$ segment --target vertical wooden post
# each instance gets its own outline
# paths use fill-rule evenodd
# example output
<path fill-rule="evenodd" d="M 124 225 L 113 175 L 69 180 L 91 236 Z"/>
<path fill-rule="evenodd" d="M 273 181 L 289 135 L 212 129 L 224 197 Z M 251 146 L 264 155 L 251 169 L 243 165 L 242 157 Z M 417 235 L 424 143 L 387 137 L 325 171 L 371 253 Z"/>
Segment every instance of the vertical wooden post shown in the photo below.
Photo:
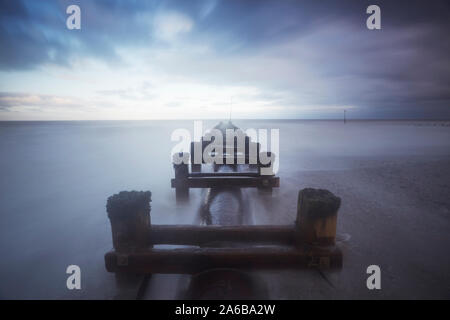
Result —
<path fill-rule="evenodd" d="M 196 152 L 198 152 L 202 153 L 201 146 L 201 142 L 191 142 L 190 154 L 191 160 L 191 171 L 194 172 L 200 172 L 201 170 L 201 166 L 203 157 L 203 153 L 199 156 L 201 157 L 197 156 L 198 160 L 201 160 L 200 163 L 196 163 L 195 158 Z"/>
<path fill-rule="evenodd" d="M 189 153 L 185 153 L 181 152 L 178 155 L 174 153 L 174 158 L 173 165 L 175 173 L 175 178 L 179 181 L 187 180 L 188 179 L 189 171 L 188 165 Z M 176 190 L 176 197 L 177 201 L 180 200 L 184 200 L 188 198 L 189 196 L 189 189 L 186 185 L 181 187 L 177 187 Z M 182 163 L 179 160 L 175 161 L 176 156 L 179 159 L 183 159 Z"/>
<path fill-rule="evenodd" d="M 329 191 L 322 189 L 305 188 L 305 189 L 300 190 L 298 197 L 297 214 L 296 226 L 298 231 L 297 242 L 315 245 L 333 245 L 335 242 L 337 218 L 337 213 L 341 203 L 341 199 Z"/>
<path fill-rule="evenodd" d="M 149 233 L 151 224 L 150 213 L 151 191 L 123 191 L 108 198 L 106 207 L 111 226 L 112 232 L 113 246 L 117 252 L 128 252 L 148 248 L 149 244 Z"/>
<path fill-rule="evenodd" d="M 264 167 L 265 171 L 265 175 L 261 176 L 267 176 L 267 177 L 272 176 L 274 175 L 273 168 L 274 163 L 275 159 L 275 154 L 269 151 L 267 152 L 262 152 L 258 154 L 258 174 L 261 175 L 261 169 L 262 170 Z M 273 189 L 269 186 L 264 186 L 262 187 L 258 187 L 258 191 L 268 194 L 271 194 Z M 262 154 L 266 155 L 264 156 L 271 159 L 271 161 L 267 164 L 262 164 L 261 161 L 261 156 Z M 263 184 L 269 182 L 264 180 L 263 180 Z M 270 171 L 268 175 L 267 171 Z"/>
<path fill-rule="evenodd" d="M 269 175 L 274 175 L 273 168 L 273 167 L 275 160 L 275 154 L 269 151 L 265 152 L 260 152 L 258 156 L 258 172 L 261 176 L 261 170 L 262 168 L 266 168 L 265 172 L 270 171 L 270 173 L 264 175 L 271 176 Z M 261 163 L 261 160 L 263 154 L 266 158 L 270 158 L 271 160 L 269 163 L 265 164 Z"/>

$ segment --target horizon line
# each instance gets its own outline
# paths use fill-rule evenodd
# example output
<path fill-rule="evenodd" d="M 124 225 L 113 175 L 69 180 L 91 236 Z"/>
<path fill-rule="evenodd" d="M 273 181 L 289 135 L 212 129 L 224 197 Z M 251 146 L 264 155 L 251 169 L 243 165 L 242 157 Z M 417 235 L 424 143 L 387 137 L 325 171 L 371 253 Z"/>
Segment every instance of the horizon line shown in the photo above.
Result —
<path fill-rule="evenodd" d="M 137 121 L 135 122 L 144 121 L 232 121 L 275 121 L 279 120 L 288 121 L 339 121 L 344 122 L 344 119 L 332 118 L 238 118 L 230 120 L 231 119 L 213 118 L 204 118 L 182 119 L 169 119 L 162 118 L 158 119 L 71 119 L 35 120 L 0 120 L 0 122 L 96 122 L 94 121 L 102 122 Z M 450 121 L 450 118 L 443 119 L 427 118 L 358 118 L 356 119 L 346 119 L 346 122 L 357 121 L 443 121 Z"/>

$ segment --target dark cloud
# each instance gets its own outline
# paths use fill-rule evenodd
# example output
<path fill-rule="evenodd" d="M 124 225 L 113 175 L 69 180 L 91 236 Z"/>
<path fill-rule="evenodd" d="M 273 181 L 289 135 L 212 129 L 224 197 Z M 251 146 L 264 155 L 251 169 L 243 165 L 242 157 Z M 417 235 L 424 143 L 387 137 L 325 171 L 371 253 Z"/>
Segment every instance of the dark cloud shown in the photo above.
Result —
<path fill-rule="evenodd" d="M 69 66 L 75 57 L 94 57 L 118 67 L 122 62 L 116 51 L 122 48 L 143 48 L 165 45 L 152 34 L 152 21 L 159 12 L 178 12 L 184 14 L 195 22 L 192 32 L 185 35 L 185 41 L 193 43 L 207 43 L 218 57 L 231 58 L 247 57 L 248 66 L 239 65 L 226 71 L 220 66 L 202 65 L 202 61 L 189 62 L 180 57 L 180 62 L 162 66 L 176 74 L 193 74 L 208 81 L 257 84 L 260 88 L 292 92 L 284 101 L 288 105 L 301 104 L 305 98 L 310 103 L 334 105 L 358 105 L 362 116 L 450 117 L 450 64 L 447 59 L 450 54 L 450 2 L 445 0 L 423 1 L 383 1 L 349 0 L 345 1 L 325 0 L 293 1 L 245 0 L 209 1 L 205 0 L 133 1 L 119 0 L 75 1 L 14 1 L 0 2 L 0 70 L 23 70 L 35 68 L 47 63 Z M 82 10 L 82 29 L 75 31 L 65 29 L 66 7 L 71 4 L 79 4 Z M 382 30 L 370 31 L 365 28 L 367 6 L 375 3 L 382 8 Z M 327 84 L 314 87 L 299 76 L 306 69 L 314 80 Z M 279 65 L 251 65 L 251 56 L 257 61 L 276 61 Z M 128 96 L 129 92 L 116 92 Z M 271 58 L 265 60 L 261 56 Z"/>
<path fill-rule="evenodd" d="M 72 0 L 60 1 L 44 1 L 1 1 L 0 6 L 0 42 L 2 49 L 0 53 L 0 68 L 5 70 L 24 69 L 32 68 L 45 63 L 54 63 L 62 65 L 68 65 L 71 58 L 79 56 L 91 56 L 106 60 L 117 60 L 116 49 L 118 47 L 143 43 L 148 40 L 148 31 L 141 21 L 134 19 L 136 14 L 154 8 L 149 4 L 133 5 L 133 1 L 76 1 Z M 81 8 L 82 30 L 67 30 L 66 25 L 66 8 L 72 4 L 78 4 Z"/>
<path fill-rule="evenodd" d="M 93 1 L 74 0 L 42 1 L 25 0 L 11 1 L 6 0 L 0 3 L 0 42 L 2 46 L 0 53 L 0 69 L 24 69 L 48 62 L 67 64 L 72 56 L 79 54 L 90 55 L 104 59 L 117 59 L 116 48 L 126 46 L 148 46 L 152 44 L 149 23 L 156 12 L 164 10 L 175 10 L 186 14 L 196 21 L 196 32 L 190 36 L 194 39 L 206 39 L 213 43 L 218 50 L 255 50 L 260 47 L 288 40 L 292 35 L 307 34 L 312 31 L 320 24 L 332 24 L 336 21 L 346 21 L 359 28 L 365 25 L 365 9 L 372 1 L 358 0 L 348 1 L 314 0 L 304 1 L 231 0 L 225 1 L 216 0 L 164 1 L 160 0 L 148 1 L 101 0 Z M 449 26 L 449 1 L 378 1 L 383 13 L 382 17 L 384 29 L 408 25 L 419 25 Z M 78 31 L 68 31 L 65 26 L 66 15 L 65 10 L 69 4 L 79 4 L 82 10 L 82 29 Z M 428 41 L 439 48 L 442 39 L 446 36 L 445 29 L 441 27 L 441 31 Z M 205 17 L 205 12 L 209 7 L 211 11 Z"/>

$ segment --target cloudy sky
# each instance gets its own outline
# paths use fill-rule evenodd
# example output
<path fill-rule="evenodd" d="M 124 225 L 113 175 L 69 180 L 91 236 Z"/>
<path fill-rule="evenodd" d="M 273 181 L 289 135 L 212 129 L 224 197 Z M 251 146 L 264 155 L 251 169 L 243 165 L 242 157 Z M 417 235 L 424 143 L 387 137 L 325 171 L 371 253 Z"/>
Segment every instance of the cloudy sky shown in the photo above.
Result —
<path fill-rule="evenodd" d="M 355 0 L 327 1 L 201 0 L 159 1 L 102 0 L 34 1 L 3 0 L 0 4 L 0 120 L 172 119 L 229 118 L 230 110 L 233 118 L 342 118 L 344 108 L 350 118 L 450 118 L 450 1 L 373 1 Z M 381 7 L 381 30 L 368 30 L 366 26 L 366 9 L 372 3 Z M 76 3 L 81 9 L 81 30 L 69 30 L 66 26 L 66 7 Z"/>

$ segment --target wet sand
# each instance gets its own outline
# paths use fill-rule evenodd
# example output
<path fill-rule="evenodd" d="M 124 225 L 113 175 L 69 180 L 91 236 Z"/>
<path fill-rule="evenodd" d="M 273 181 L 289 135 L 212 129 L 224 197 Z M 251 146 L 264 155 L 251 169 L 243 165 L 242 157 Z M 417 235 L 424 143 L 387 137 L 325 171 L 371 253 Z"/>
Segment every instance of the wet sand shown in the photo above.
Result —
<path fill-rule="evenodd" d="M 283 184 L 284 188 L 280 188 L 276 203 L 272 202 L 273 207 L 277 209 L 278 216 L 285 222 L 292 221 L 295 217 L 295 204 L 288 210 L 280 204 L 284 202 L 295 203 L 296 196 L 295 186 L 321 187 L 325 186 L 343 199 L 338 219 L 338 245 L 342 248 L 344 256 L 344 265 L 342 270 L 321 275 L 316 272 L 289 272 L 281 274 L 267 273 L 267 280 L 272 298 L 281 299 L 311 299 L 315 298 L 338 299 L 450 299 L 450 258 L 446 253 L 450 244 L 450 223 L 449 219 L 450 197 L 450 158 L 443 159 L 397 159 L 374 161 L 361 161 L 362 168 L 353 170 L 320 171 L 312 172 L 297 172 L 294 177 L 285 177 Z M 366 268 L 371 264 L 379 265 L 381 269 L 381 290 L 368 290 L 366 286 Z M 256 220 L 262 223 L 275 223 L 280 220 L 267 213 L 263 206 L 258 206 Z"/>

